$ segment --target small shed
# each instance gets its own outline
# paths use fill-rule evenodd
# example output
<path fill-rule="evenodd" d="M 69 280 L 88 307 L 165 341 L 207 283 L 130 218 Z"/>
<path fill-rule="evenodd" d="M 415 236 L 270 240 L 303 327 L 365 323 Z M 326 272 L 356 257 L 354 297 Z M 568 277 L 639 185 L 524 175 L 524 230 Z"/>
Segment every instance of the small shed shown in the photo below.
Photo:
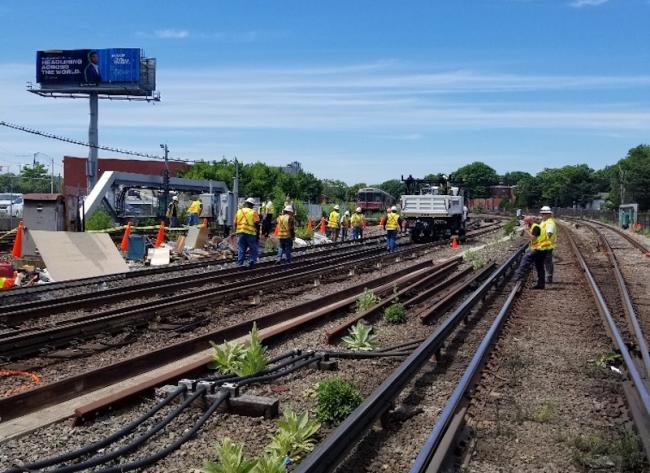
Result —
<path fill-rule="evenodd" d="M 25 231 L 25 240 L 23 243 L 23 254 L 26 256 L 35 256 L 35 245 L 29 234 L 29 230 L 66 231 L 66 223 L 65 200 L 63 194 L 33 193 L 23 195 L 24 200 L 23 217 Z"/>

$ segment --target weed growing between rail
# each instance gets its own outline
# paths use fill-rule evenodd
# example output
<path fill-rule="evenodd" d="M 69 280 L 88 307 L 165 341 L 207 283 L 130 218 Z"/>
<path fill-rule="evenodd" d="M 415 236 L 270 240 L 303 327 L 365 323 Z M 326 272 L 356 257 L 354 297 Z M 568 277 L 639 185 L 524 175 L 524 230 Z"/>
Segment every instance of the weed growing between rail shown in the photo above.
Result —
<path fill-rule="evenodd" d="M 464 258 L 465 262 L 470 263 L 474 270 L 478 270 L 484 267 L 486 263 L 485 259 L 479 252 L 469 250 L 464 253 Z"/>
<path fill-rule="evenodd" d="M 239 376 L 246 376 L 253 375 L 263 370 L 266 366 L 268 361 L 266 355 L 267 348 L 261 344 L 255 322 L 249 334 L 250 337 L 248 346 L 238 342 L 232 342 L 224 341 L 224 343 L 219 345 L 210 342 L 213 348 L 213 361 L 207 365 L 209 369 L 217 369 L 222 375 L 235 374 Z"/>
<path fill-rule="evenodd" d="M 377 346 L 377 334 L 372 333 L 373 329 L 372 326 L 368 325 L 361 320 L 355 325 L 349 328 L 349 335 L 342 338 L 343 342 L 347 348 L 353 351 L 373 351 Z"/>
<path fill-rule="evenodd" d="M 233 442 L 230 438 L 226 437 L 216 445 L 217 462 L 206 461 L 199 471 L 207 473 L 286 473 L 286 465 L 299 461 L 304 455 L 312 450 L 316 443 L 315 436 L 320 427 L 320 423 L 310 419 L 308 412 L 298 414 L 288 409 L 277 423 L 278 430 L 266 448 L 263 456 L 252 459 L 246 458 L 243 445 Z"/>
<path fill-rule="evenodd" d="M 403 304 L 397 302 L 391 305 L 384 310 L 384 318 L 388 323 L 395 324 L 401 324 L 406 322 L 406 317 L 407 311 Z"/>
<path fill-rule="evenodd" d="M 317 399 L 317 411 L 316 416 L 322 422 L 333 425 L 337 424 L 342 421 L 361 404 L 363 398 L 360 392 L 356 386 L 340 377 L 334 377 L 334 378 L 318 383 L 315 387 Z"/>
<path fill-rule="evenodd" d="M 616 471 L 627 472 L 639 472 L 646 471 L 647 464 L 640 440 L 636 434 L 628 430 L 622 430 L 618 438 L 608 439 L 596 434 L 586 434 L 580 435 L 573 439 L 574 455 L 575 462 L 587 471 L 603 469 L 609 470 L 615 467 Z"/>
<path fill-rule="evenodd" d="M 378 297 L 370 290 L 366 288 L 361 296 L 357 299 L 355 307 L 355 312 L 362 312 L 368 309 L 374 305 L 379 301 Z"/>

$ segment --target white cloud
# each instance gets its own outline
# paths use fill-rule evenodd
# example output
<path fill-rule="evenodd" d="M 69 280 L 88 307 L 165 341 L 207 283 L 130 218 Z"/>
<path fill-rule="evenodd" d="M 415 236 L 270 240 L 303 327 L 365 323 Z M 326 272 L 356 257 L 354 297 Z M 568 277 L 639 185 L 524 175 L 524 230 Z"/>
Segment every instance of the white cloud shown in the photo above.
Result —
<path fill-rule="evenodd" d="M 184 39 L 189 37 L 191 33 L 187 30 L 181 29 L 163 29 L 154 31 L 154 36 L 160 39 Z"/>
<path fill-rule="evenodd" d="M 569 4 L 571 7 L 578 8 L 589 7 L 594 6 L 598 6 L 606 3 L 610 0 L 574 0 Z"/>

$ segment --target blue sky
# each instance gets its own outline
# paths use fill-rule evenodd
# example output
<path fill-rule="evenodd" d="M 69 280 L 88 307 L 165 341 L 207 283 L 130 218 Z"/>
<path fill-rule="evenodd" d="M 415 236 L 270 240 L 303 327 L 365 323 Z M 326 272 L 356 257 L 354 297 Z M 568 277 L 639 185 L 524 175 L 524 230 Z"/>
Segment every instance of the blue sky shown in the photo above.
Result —
<path fill-rule="evenodd" d="M 173 157 L 214 159 L 237 156 L 241 161 L 282 165 L 295 160 L 319 177 L 371 184 L 408 174 L 447 172 L 479 159 L 502 173 L 515 170 L 537 172 L 545 168 L 585 162 L 596 169 L 618 161 L 632 146 L 650 142 L 650 0 L 583 0 L 367 1 L 260 1 L 126 2 L 58 2 L 1 0 L 0 11 L 0 119 L 86 141 L 89 105 L 83 100 L 46 99 L 25 92 L 25 82 L 35 80 L 35 51 L 41 49 L 140 47 L 158 60 L 157 84 L 163 98 L 159 104 L 100 102 L 100 144 L 159 154 L 159 143 L 168 143 Z M 34 152 L 44 153 L 59 162 L 63 154 L 85 156 L 88 150 L 0 127 L 0 164 L 29 163 Z"/>

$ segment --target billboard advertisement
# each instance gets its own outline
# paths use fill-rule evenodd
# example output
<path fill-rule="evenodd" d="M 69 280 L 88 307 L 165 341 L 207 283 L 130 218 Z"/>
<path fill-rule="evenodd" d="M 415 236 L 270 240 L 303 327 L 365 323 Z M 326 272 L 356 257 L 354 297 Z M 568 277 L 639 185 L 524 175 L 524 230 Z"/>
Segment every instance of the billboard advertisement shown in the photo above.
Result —
<path fill-rule="evenodd" d="M 140 79 L 141 50 L 136 48 L 115 48 L 111 49 L 50 50 L 37 52 L 36 78 L 41 87 L 63 86 L 72 87 L 98 87 L 138 83 Z"/>

